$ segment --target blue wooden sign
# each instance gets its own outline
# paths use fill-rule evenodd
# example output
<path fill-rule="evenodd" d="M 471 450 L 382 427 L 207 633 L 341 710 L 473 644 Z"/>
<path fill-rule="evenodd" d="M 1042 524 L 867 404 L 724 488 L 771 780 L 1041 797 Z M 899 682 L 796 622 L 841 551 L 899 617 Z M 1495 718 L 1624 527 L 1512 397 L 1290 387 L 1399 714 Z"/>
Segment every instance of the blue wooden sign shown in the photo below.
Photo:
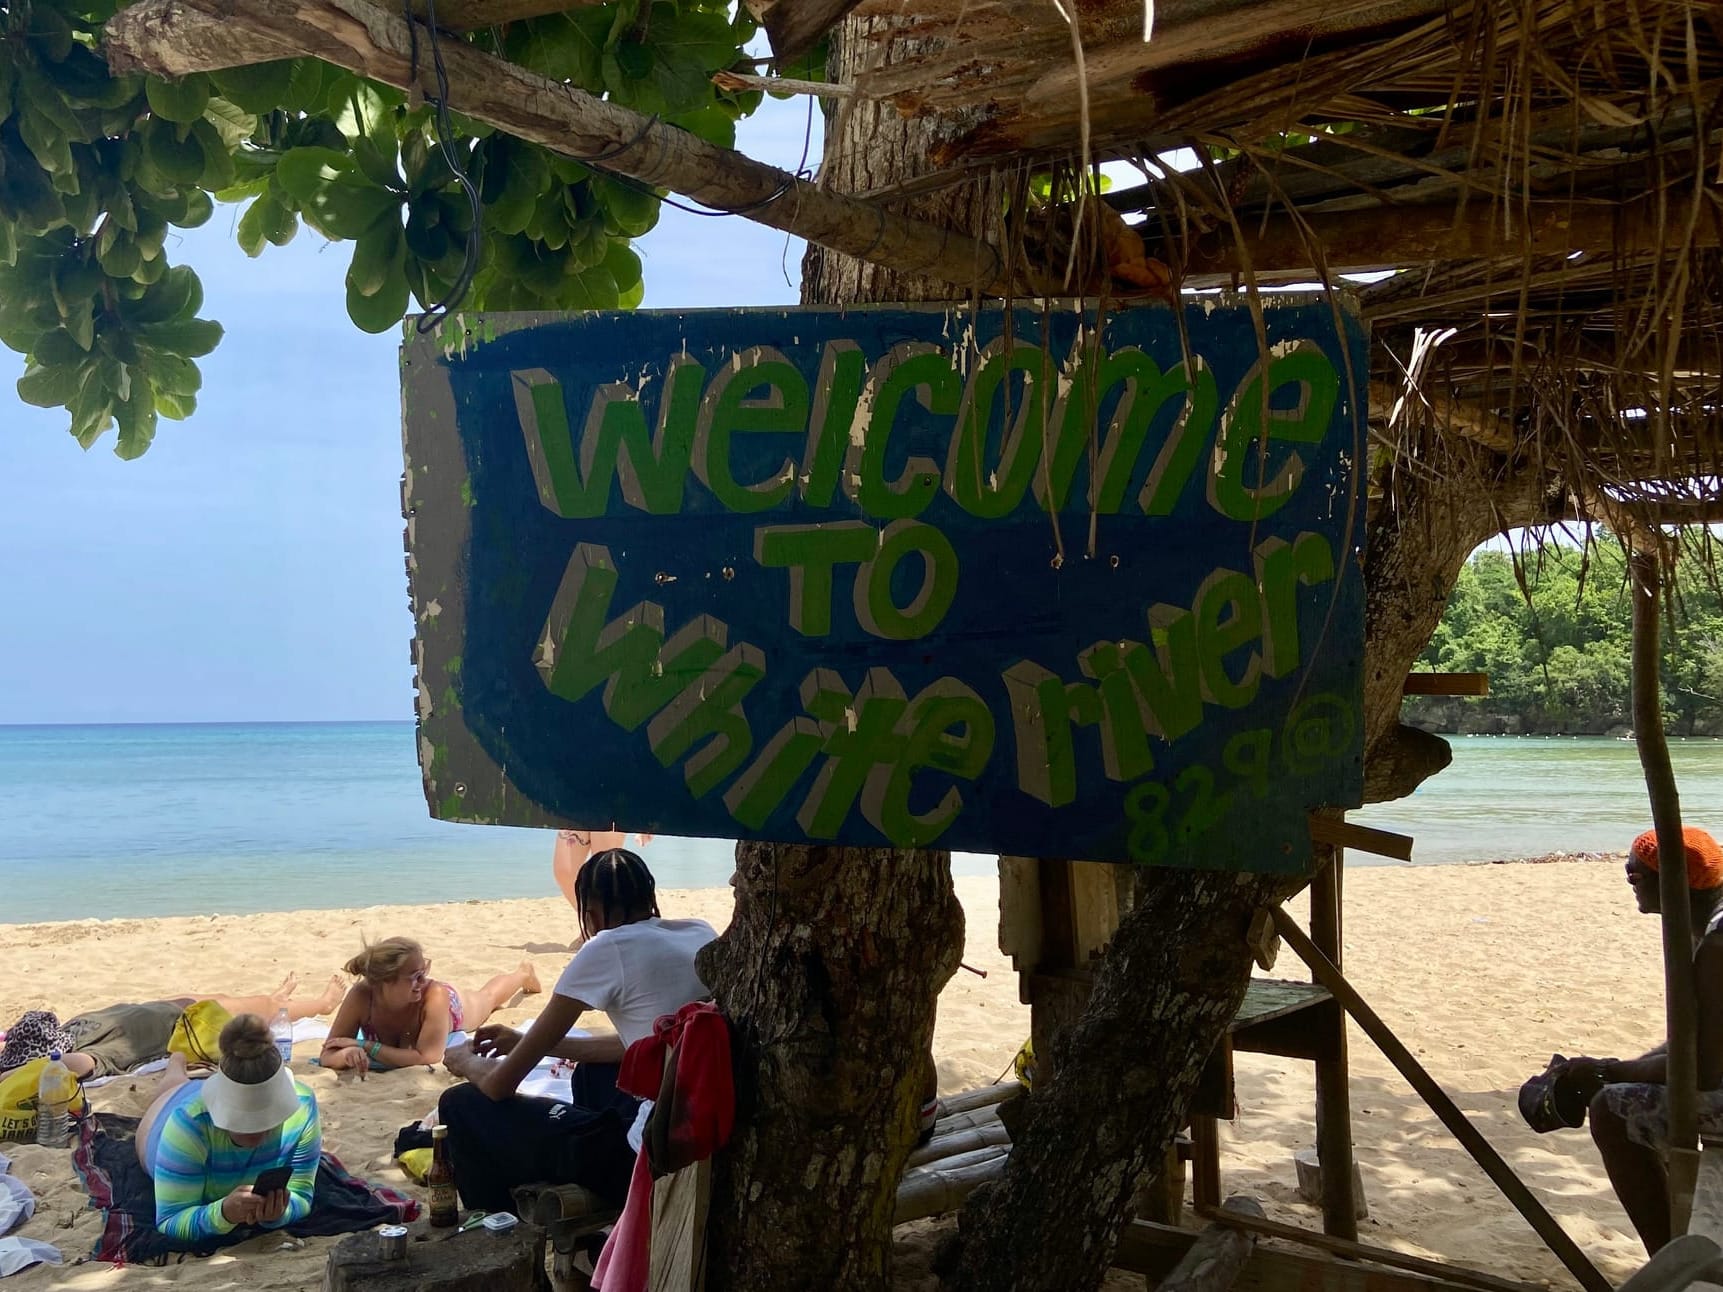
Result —
<path fill-rule="evenodd" d="M 1309 297 L 1265 303 L 1266 345 L 1246 304 L 1213 298 L 1086 319 L 1073 310 L 819 309 L 468 317 L 404 347 L 407 520 L 423 771 L 432 814 L 453 820 L 800 842 L 927 847 L 1079 859 L 1279 870 L 1308 862 L 1307 810 L 1361 800 L 1363 330 L 1347 306 Z"/>

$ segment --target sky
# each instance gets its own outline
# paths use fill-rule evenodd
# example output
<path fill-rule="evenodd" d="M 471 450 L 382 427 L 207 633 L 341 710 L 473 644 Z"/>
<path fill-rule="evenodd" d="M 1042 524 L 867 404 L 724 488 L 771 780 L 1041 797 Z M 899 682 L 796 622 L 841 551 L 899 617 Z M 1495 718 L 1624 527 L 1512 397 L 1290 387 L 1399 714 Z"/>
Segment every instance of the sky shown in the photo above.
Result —
<path fill-rule="evenodd" d="M 224 343 L 204 361 L 199 409 L 188 422 L 161 421 L 153 447 L 137 462 L 114 457 L 112 432 L 85 453 L 67 433 L 64 412 L 33 409 L 16 398 L 19 357 L 0 348 L 0 445 L 7 483 L 0 509 L 0 723 L 410 720 L 412 716 L 411 619 L 407 605 L 399 490 L 402 467 L 396 333 L 366 337 L 345 317 L 343 286 L 349 251 L 303 229 L 290 245 L 249 261 L 233 241 L 237 206 L 169 245 L 175 261 L 196 267 L 207 291 L 203 314 L 226 326 Z M 802 245 L 747 219 L 690 216 L 666 207 L 655 230 L 635 244 L 644 262 L 648 309 L 795 303 Z M 742 127 L 737 145 L 752 156 L 794 169 L 801 160 L 809 123 L 807 100 L 767 101 Z M 819 115 L 810 148 L 817 160 Z"/>

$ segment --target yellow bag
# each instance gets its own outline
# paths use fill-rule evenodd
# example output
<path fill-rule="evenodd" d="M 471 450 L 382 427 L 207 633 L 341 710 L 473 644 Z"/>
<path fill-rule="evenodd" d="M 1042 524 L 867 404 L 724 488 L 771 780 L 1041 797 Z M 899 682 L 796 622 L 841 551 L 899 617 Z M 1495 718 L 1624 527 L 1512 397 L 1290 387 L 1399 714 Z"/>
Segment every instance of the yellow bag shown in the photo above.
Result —
<path fill-rule="evenodd" d="M 30 1141 L 36 1132 L 38 1090 L 42 1071 L 50 1060 L 44 1057 L 28 1061 L 0 1077 L 0 1140 Z M 89 1104 L 80 1085 L 72 1103 L 73 1114 L 82 1116 Z"/>
<path fill-rule="evenodd" d="M 168 1045 L 168 1053 L 184 1055 L 189 1063 L 215 1065 L 220 1062 L 219 1035 L 232 1016 L 214 1000 L 201 1000 L 186 1008 L 175 1024 Z"/>
<path fill-rule="evenodd" d="M 413 1182 L 422 1185 L 426 1182 L 433 1157 L 433 1149 L 415 1148 L 401 1153 L 396 1160 L 403 1171 Z"/>
<path fill-rule="evenodd" d="M 1032 1089 L 1035 1072 L 1035 1060 L 1032 1039 L 1025 1041 L 1013 1060 L 1012 1069 L 1018 1081 L 1027 1089 Z"/>

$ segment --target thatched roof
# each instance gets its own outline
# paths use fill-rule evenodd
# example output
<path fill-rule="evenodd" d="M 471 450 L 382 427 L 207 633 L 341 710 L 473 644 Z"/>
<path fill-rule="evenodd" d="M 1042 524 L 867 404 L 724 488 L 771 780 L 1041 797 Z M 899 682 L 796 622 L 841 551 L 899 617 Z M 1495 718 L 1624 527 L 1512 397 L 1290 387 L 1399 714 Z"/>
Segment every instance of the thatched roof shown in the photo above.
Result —
<path fill-rule="evenodd" d="M 1194 148 L 1205 164 L 1107 197 L 1187 285 L 1304 280 L 1360 271 L 1400 271 L 1357 290 L 1378 339 L 1374 376 L 1384 415 L 1414 368 L 1423 392 L 1401 406 L 1401 421 L 1431 420 L 1493 451 L 1536 452 L 1584 498 L 1632 496 L 1631 480 L 1723 475 L 1723 341 L 1718 325 L 1723 283 L 1723 6 L 1676 0 L 1635 0 L 1601 5 L 1555 0 L 1161 0 L 1145 44 L 1143 0 L 1089 0 L 1076 6 L 1003 0 L 862 0 L 857 13 L 892 16 L 875 66 L 855 76 L 855 93 L 886 100 L 906 114 L 944 116 L 956 125 L 931 174 L 896 193 L 921 194 L 985 168 L 1071 166 L 1115 157 L 1146 161 Z M 779 11 L 820 0 L 778 0 Z"/>
<path fill-rule="evenodd" d="M 833 93 L 939 123 L 929 173 L 889 191 L 848 195 L 786 175 L 460 45 L 449 83 L 452 105 L 471 116 L 617 170 L 890 267 L 950 279 L 955 292 L 1087 293 L 1107 284 L 1101 220 L 1050 212 L 1039 231 L 1025 181 L 1031 172 L 1075 173 L 1105 159 L 1138 160 L 1159 177 L 1104 199 L 1134 224 L 1178 285 L 1270 285 L 1366 270 L 1394 273 L 1356 289 L 1377 337 L 1372 371 L 1379 439 L 1411 452 L 1426 435 L 1457 436 L 1492 453 L 1536 454 L 1584 506 L 1635 495 L 1635 481 L 1718 477 L 1723 391 L 1723 252 L 1723 6 L 1708 0 L 1158 0 L 1148 42 L 1141 0 L 749 0 L 782 52 L 806 47 L 849 10 L 866 18 L 871 51 Z M 110 46 L 135 64 L 168 73 L 305 51 L 402 86 L 414 79 L 399 10 L 353 0 L 148 0 L 110 23 Z M 919 222 L 907 199 L 985 174 L 1004 188 L 1020 218 L 1000 237 L 969 240 Z M 451 27 L 569 7 L 571 0 L 442 0 Z M 1064 279 L 1073 226 L 1102 275 Z M 1173 155 L 1201 162 L 1182 173 L 1164 162 Z"/>

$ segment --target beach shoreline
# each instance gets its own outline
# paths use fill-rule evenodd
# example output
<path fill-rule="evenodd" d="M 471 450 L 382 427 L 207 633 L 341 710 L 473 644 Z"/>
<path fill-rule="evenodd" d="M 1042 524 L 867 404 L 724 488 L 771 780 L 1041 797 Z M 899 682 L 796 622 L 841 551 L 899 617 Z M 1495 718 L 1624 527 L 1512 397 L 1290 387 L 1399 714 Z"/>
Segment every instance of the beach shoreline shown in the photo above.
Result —
<path fill-rule="evenodd" d="M 1513 864 L 1353 867 L 1346 876 L 1346 970 L 1350 979 L 1612 1279 L 1622 1279 L 1643 1261 L 1584 1131 L 1537 1137 L 1518 1119 L 1513 1093 L 1553 1053 L 1637 1054 L 1660 1038 L 1662 1015 L 1657 922 L 1634 913 L 1617 857 L 1546 856 Z M 418 904 L 401 904 L 233 916 L 181 916 L 0 925 L 0 1024 L 31 1008 L 52 1008 L 63 1017 L 116 1001 L 190 992 L 266 990 L 291 971 L 311 993 L 367 938 L 405 932 L 424 942 L 437 976 L 463 986 L 528 957 L 549 984 L 576 934 L 573 912 L 557 897 Z M 1352 1029 L 1354 1135 L 1372 1217 L 1361 1225 L 1363 1239 L 1533 1282 L 1572 1286 L 1564 1271 L 1375 1049 Z M 964 960 L 989 976 L 958 972 L 942 992 L 935 1049 L 943 1093 L 996 1081 L 1029 1031 L 1015 972 L 997 948 L 997 880 L 967 875 L 954 881 L 968 917 Z M 1223 1126 L 1222 1189 L 1259 1196 L 1272 1218 L 1316 1228 L 1320 1214 L 1296 1194 L 1293 1153 L 1313 1143 L 1313 1079 L 1309 1064 L 1242 1054 L 1236 1061 L 1239 1116 Z M 429 1112 L 449 1077 L 423 1068 L 358 1081 L 310 1066 L 315 1044 L 301 1044 L 294 1065 L 324 1105 L 327 1143 L 351 1169 L 381 1183 L 410 1188 L 388 1154 L 396 1128 Z M 97 1224 L 61 1153 L 6 1143 L 14 1171 L 37 1193 L 41 1209 L 20 1233 L 57 1244 L 70 1262 L 88 1252 Z M 210 1288 L 240 1280 L 262 1292 L 316 1285 L 330 1240 L 314 1240 L 298 1251 L 247 1251 L 150 1271 L 147 1280 Z M 87 1264 L 32 1271 L 7 1282 L 21 1288 L 110 1286 L 138 1276 Z M 727 923 L 732 900 L 728 888 L 662 891 L 664 913 Z M 135 1116 L 154 1082 L 135 1077 L 95 1091 L 96 1107 Z M 501 1012 L 499 1020 L 518 1024 L 537 1012 L 530 997 Z M 1302 967 L 1284 950 L 1275 977 L 1300 978 Z"/>

